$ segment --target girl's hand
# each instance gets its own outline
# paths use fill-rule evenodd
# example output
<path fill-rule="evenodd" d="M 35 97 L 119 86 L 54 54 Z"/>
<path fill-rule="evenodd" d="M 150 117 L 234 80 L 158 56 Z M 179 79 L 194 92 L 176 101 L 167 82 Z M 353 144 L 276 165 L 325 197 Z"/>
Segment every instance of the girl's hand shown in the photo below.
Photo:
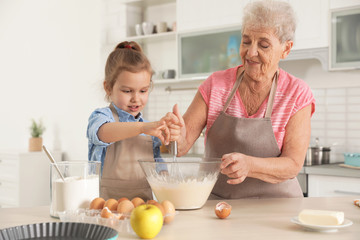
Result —
<path fill-rule="evenodd" d="M 226 175 L 230 178 L 232 178 L 227 181 L 227 183 L 232 184 L 238 184 L 244 181 L 245 179 L 248 175 L 250 171 L 251 167 L 248 160 L 249 160 L 247 156 L 243 154 L 239 153 L 232 153 L 228 154 L 222 155 L 221 172 L 222 173 Z"/>
<path fill-rule="evenodd" d="M 170 132 L 165 121 L 164 120 L 160 120 L 160 121 L 153 122 L 149 122 L 143 123 L 143 125 L 141 131 L 143 133 L 149 135 L 154 136 L 159 138 L 163 144 L 168 145 L 170 141 Z"/>

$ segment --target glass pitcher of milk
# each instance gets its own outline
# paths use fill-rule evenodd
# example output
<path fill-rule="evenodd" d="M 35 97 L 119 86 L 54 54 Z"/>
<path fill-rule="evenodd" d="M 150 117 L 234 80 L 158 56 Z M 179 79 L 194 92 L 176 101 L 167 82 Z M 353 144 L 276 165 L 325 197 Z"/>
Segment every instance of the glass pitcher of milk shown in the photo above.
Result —
<path fill-rule="evenodd" d="M 81 208 L 88 208 L 91 202 L 94 198 L 99 197 L 99 192 L 101 169 L 101 162 L 93 161 L 67 161 L 65 162 L 57 162 L 58 167 L 65 180 L 63 180 L 57 171 L 54 163 L 52 163 L 50 167 L 50 186 L 51 198 L 50 215 L 53 217 L 58 218 L 58 212 L 62 212 L 68 210 L 75 210 Z"/>

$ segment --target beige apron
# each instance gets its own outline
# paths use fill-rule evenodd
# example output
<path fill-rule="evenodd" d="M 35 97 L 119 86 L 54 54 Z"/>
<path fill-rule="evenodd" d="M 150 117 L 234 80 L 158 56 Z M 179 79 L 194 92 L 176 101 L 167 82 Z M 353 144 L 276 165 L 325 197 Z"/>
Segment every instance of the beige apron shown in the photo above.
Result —
<path fill-rule="evenodd" d="M 277 86 L 277 74 L 275 74 L 268 101 L 265 116 L 264 118 L 238 118 L 225 113 L 239 86 L 244 74 L 243 72 L 237 79 L 222 111 L 209 130 L 206 141 L 205 152 L 205 156 L 219 158 L 228 153 L 237 152 L 256 157 L 266 158 L 267 157 L 278 157 L 281 153 L 278 147 L 273 131 L 271 119 L 272 108 Z M 218 180 L 213 189 L 210 199 L 218 199 L 222 198 L 226 199 L 243 198 L 265 198 L 288 197 L 302 197 L 303 195 L 299 184 L 296 178 L 291 179 L 276 184 L 268 183 L 258 179 L 247 177 L 241 184 L 232 185 L 225 182 L 229 179 L 225 174 L 220 174 Z"/>
<path fill-rule="evenodd" d="M 142 159 L 154 159 L 153 150 L 153 142 L 151 136 L 145 136 L 139 135 L 134 137 L 122 140 L 109 145 L 106 152 L 102 174 L 100 190 L 100 196 L 105 199 L 113 198 L 118 199 L 122 197 L 126 197 L 130 200 L 135 197 L 140 197 L 146 201 L 147 200 L 152 199 L 152 194 L 151 189 L 137 160 Z M 111 103 L 110 108 L 114 117 L 115 121 L 119 121 L 119 117 L 115 109 Z"/>

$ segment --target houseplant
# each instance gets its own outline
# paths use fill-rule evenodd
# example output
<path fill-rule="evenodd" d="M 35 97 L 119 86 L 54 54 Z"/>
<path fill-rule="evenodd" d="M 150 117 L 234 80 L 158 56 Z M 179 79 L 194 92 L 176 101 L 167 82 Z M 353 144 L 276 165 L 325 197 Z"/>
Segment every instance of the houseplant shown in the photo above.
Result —
<path fill-rule="evenodd" d="M 30 129 L 31 137 L 29 140 L 29 150 L 30 152 L 35 151 L 41 151 L 42 149 L 42 134 L 44 133 L 45 129 L 45 128 L 41 120 L 38 122 L 37 122 L 33 119 L 32 118 L 32 123 Z"/>

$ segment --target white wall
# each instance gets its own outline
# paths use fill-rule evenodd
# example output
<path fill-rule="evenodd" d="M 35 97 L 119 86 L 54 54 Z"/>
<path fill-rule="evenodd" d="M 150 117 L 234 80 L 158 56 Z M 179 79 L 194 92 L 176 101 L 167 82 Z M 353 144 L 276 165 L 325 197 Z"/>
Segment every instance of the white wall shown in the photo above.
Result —
<path fill-rule="evenodd" d="M 42 119 L 47 128 L 43 136 L 45 145 L 51 150 L 62 149 L 66 160 L 87 160 L 87 143 L 86 134 L 87 120 L 92 110 L 103 105 L 102 78 L 103 69 L 100 65 L 101 12 L 102 8 L 101 0 L 13 0 L 9 1 L 0 0 L 0 105 L 1 109 L 0 128 L 0 149 L 15 149 L 27 151 L 30 134 L 29 129 L 32 118 Z"/>

